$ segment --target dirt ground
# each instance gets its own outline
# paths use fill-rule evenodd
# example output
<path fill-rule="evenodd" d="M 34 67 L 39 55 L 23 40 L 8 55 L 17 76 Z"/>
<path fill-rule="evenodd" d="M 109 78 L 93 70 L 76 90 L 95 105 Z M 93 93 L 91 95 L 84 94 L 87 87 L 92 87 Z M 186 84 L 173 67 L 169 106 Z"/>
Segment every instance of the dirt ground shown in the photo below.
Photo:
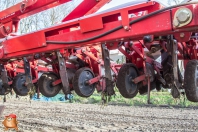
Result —
<path fill-rule="evenodd" d="M 4 121 L 4 116 L 12 113 L 16 114 L 19 124 L 19 132 L 47 132 L 84 131 L 109 131 L 116 132 L 127 131 L 131 132 L 136 131 L 168 131 L 166 132 L 177 131 L 198 131 L 198 108 L 184 108 L 162 107 L 150 107 L 146 106 L 142 107 L 128 106 L 123 106 L 109 105 L 103 108 L 99 105 L 89 104 L 61 103 L 49 102 L 42 102 L 32 101 L 31 105 L 28 101 L 9 100 L 4 104 L 6 107 L 0 119 L 0 121 Z M 0 132 L 3 132 L 3 125 L 0 125 Z M 10 130 L 7 132 L 14 131 L 15 130 Z"/>

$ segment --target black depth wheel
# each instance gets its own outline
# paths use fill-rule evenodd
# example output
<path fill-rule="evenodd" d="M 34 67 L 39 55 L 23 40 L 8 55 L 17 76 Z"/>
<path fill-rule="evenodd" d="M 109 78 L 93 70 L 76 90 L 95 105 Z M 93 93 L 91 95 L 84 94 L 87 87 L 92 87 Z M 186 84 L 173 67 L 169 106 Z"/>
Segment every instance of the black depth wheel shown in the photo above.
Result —
<path fill-rule="evenodd" d="M 73 86 L 74 90 L 76 93 L 78 95 L 82 97 L 88 97 L 92 95 L 95 90 L 95 85 L 93 84 L 91 85 L 87 84 L 87 80 L 88 82 L 89 80 L 94 78 L 94 74 L 91 70 L 91 69 L 85 67 L 83 68 L 79 68 L 81 69 L 77 70 L 73 79 Z"/>
<path fill-rule="evenodd" d="M 117 84 L 116 82 L 117 86 L 117 89 L 118 87 L 119 91 L 123 97 L 128 98 L 132 98 L 136 96 L 138 92 L 138 84 L 136 84 L 131 80 L 139 76 L 138 71 L 135 65 L 130 63 L 128 64 L 124 64 L 120 69 L 118 75 Z"/>
<path fill-rule="evenodd" d="M 38 84 L 39 90 L 41 94 L 47 97 L 53 97 L 57 95 L 60 91 L 62 86 L 61 84 L 55 86 L 51 85 L 53 84 L 51 83 L 59 79 L 59 77 L 54 73 L 43 73 L 40 78 L 38 82 Z"/>
<path fill-rule="evenodd" d="M 18 75 L 14 77 L 12 85 L 13 87 L 13 89 L 17 95 L 22 96 L 27 96 L 29 91 L 29 89 L 27 87 L 26 85 L 25 87 L 26 77 L 24 74 L 18 74 Z"/>
<path fill-rule="evenodd" d="M 198 61 L 196 60 L 191 60 L 187 63 L 184 76 L 184 87 L 186 95 L 188 100 L 194 102 L 198 102 Z"/>

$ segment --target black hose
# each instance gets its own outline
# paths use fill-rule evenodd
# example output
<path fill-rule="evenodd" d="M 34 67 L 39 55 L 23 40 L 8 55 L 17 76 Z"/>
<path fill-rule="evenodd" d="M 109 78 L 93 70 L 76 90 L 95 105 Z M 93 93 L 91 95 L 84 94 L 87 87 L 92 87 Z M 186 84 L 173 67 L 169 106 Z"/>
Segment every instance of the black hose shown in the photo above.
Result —
<path fill-rule="evenodd" d="M 86 39 L 83 40 L 66 42 L 62 41 L 46 41 L 46 43 L 51 44 L 75 44 L 82 43 L 94 40 L 102 37 L 114 32 L 123 28 L 122 24 L 121 26 L 119 26 L 104 33 L 94 37 Z M 191 4 L 198 4 L 198 2 L 188 2 L 190 3 L 181 4 L 168 7 L 162 9 L 151 13 L 141 17 L 134 20 L 130 21 L 129 25 L 131 25 L 143 20 L 155 15 L 164 11 L 169 10 L 173 8 L 180 7 L 178 6 L 183 6 Z"/>

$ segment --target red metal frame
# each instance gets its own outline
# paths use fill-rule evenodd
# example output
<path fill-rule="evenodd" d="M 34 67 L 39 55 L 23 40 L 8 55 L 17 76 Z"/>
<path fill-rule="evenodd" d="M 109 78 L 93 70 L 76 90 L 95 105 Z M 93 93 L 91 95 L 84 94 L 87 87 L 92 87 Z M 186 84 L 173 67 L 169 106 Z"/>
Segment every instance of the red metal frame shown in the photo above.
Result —
<path fill-rule="evenodd" d="M 74 41 L 81 40 L 93 37 L 97 35 L 97 34 L 101 34 L 110 30 L 115 27 L 120 26 L 120 22 L 118 19 L 119 14 L 123 12 L 130 12 L 137 11 L 145 10 L 146 7 L 159 7 L 158 3 L 152 2 L 147 2 L 149 3 L 145 3 L 135 6 L 133 6 L 106 13 L 88 17 L 81 20 L 73 20 L 72 22 L 68 23 L 68 22 L 46 29 L 33 33 L 8 39 L 7 41 L 3 42 L 5 56 L 1 57 L 4 58 L 10 58 L 13 56 L 20 56 L 27 55 L 31 52 L 32 53 L 40 53 L 54 50 L 55 49 L 62 49 L 66 47 L 71 47 L 75 46 L 73 44 L 63 45 L 46 44 L 46 41 L 51 41 L 55 40 L 64 41 Z M 125 38 L 130 37 L 135 35 L 133 33 L 138 34 L 136 29 L 139 29 L 139 24 L 135 24 L 133 25 L 134 29 L 129 32 L 127 32 L 124 30 L 120 30 L 98 39 L 96 39 L 92 41 L 84 43 L 80 43 L 80 45 L 84 45 L 88 43 L 92 44 L 105 41 L 110 41 L 114 40 L 118 38 Z M 102 21 L 96 21 L 94 25 L 93 24 L 92 29 L 89 29 L 89 26 L 80 23 L 90 22 L 89 21 L 91 20 L 93 21 L 98 20 L 104 20 Z M 81 33 L 82 31 L 81 30 L 73 31 L 68 31 L 70 28 L 80 26 L 80 29 L 84 29 L 86 31 L 90 31 L 85 33 Z M 99 25 L 103 25 L 103 28 L 95 31 L 96 28 L 97 30 Z M 169 11 L 166 12 L 159 15 L 168 14 L 170 17 Z M 144 25 L 146 21 L 141 21 L 140 23 Z M 17 45 L 17 48 L 11 48 L 15 46 L 13 45 Z M 28 43 L 27 47 L 23 44 L 25 44 Z M 156 30 L 154 26 L 152 30 Z M 115 19 L 114 21 L 110 21 L 108 20 L 112 20 Z M 70 37 L 64 37 L 66 36 L 72 36 Z M 138 37 L 135 34 L 136 38 Z M 168 26 L 163 26 L 166 27 Z M 33 41 L 28 41 L 31 40 Z"/>
<path fill-rule="evenodd" d="M 43 30 L 33 33 L 26 35 L 11 38 L 4 42 L 3 41 L 4 51 L 4 56 L 1 58 L 10 58 L 23 55 L 27 55 L 31 52 L 32 53 L 39 53 L 49 51 L 56 49 L 60 49 L 68 47 L 74 47 L 73 44 L 64 45 L 64 44 L 55 45 L 57 44 L 47 44 L 46 41 L 51 41 L 55 40 L 62 41 L 76 41 L 91 38 L 97 35 L 97 34 L 101 34 L 110 30 L 115 27 L 120 26 L 120 22 L 118 18 L 119 14 L 123 12 L 136 12 L 147 9 L 149 11 L 154 8 L 159 7 L 159 4 L 154 2 L 149 2 L 129 7 L 106 13 L 92 16 L 80 20 L 74 20 L 68 24 L 68 22 Z M 124 30 L 119 30 L 106 36 L 88 42 L 76 44 L 75 46 L 83 45 L 88 44 L 92 44 L 105 41 L 110 42 L 114 41 L 115 39 L 122 38 L 126 38 L 135 39 L 143 37 L 146 34 L 144 30 L 139 30 L 141 29 L 140 25 L 147 25 L 149 32 L 156 35 L 160 35 L 186 31 L 186 28 L 189 28 L 193 26 L 196 27 L 198 24 L 194 19 L 190 24 L 179 30 L 175 29 L 173 32 L 171 23 L 164 23 L 165 19 L 169 19 L 171 21 L 170 17 L 171 17 L 170 11 L 166 11 L 162 13 L 152 17 L 151 21 L 159 21 L 159 23 L 162 23 L 160 28 L 158 28 L 159 25 L 154 24 L 150 22 L 150 18 L 139 22 L 138 24 L 134 24 L 132 29 L 128 32 Z M 90 28 L 86 25 L 90 20 L 94 21 L 96 20 L 95 24 Z M 68 31 L 69 28 L 80 26 L 80 29 L 75 31 Z M 197 6 L 191 10 L 195 13 Z M 192 9 L 192 5 L 188 5 L 188 8 Z M 17 48 L 11 48 L 15 46 L 13 45 L 17 45 Z M 114 17 L 115 21 L 108 21 L 113 19 Z M 27 43 L 29 44 L 27 46 L 23 45 Z M 173 13 L 176 9 L 173 9 Z M 66 36 L 72 36 L 70 37 L 64 37 Z M 33 41 L 28 41 L 31 39 Z M 103 21 L 96 21 L 101 20 Z"/>
<path fill-rule="evenodd" d="M 197 59 L 197 54 L 198 44 L 197 39 L 191 39 L 192 34 L 197 32 L 198 28 L 197 14 L 198 8 L 198 4 L 188 4 L 182 7 L 190 9 L 193 14 L 193 20 L 188 24 L 179 28 L 173 26 L 174 13 L 181 7 L 177 7 L 159 13 L 147 18 L 141 20 L 137 23 L 131 24 L 129 23 L 150 14 L 155 11 L 159 10 L 163 7 L 159 3 L 152 1 L 129 6 L 111 11 L 98 14 L 92 14 L 110 0 L 102 0 L 98 1 L 92 0 L 84 0 L 81 4 L 66 17 L 63 19 L 63 23 L 35 32 L 19 36 L 14 36 L 3 41 L 0 50 L 0 60 L 5 66 L 9 76 L 14 77 L 19 73 L 23 73 L 23 62 L 18 61 L 25 56 L 29 58 L 34 79 L 32 82 L 34 83 L 38 81 L 38 72 L 41 71 L 47 72 L 51 70 L 46 67 L 38 66 L 37 59 L 40 59 L 51 65 L 53 72 L 59 74 L 59 68 L 58 57 L 55 55 L 58 50 L 66 61 L 64 65 L 68 68 L 78 70 L 78 66 L 67 63 L 67 61 L 71 55 L 75 56 L 82 60 L 85 64 L 85 67 L 89 67 L 94 73 L 95 77 L 88 81 L 90 85 L 95 83 L 98 91 L 106 91 L 105 71 L 106 61 L 102 59 L 103 54 L 101 44 L 105 44 L 109 50 L 117 49 L 127 57 L 127 63 L 132 63 L 139 69 L 144 69 L 140 76 L 132 80 L 136 83 L 143 82 L 143 85 L 148 85 L 148 91 L 150 91 L 150 76 L 146 68 L 146 62 L 152 65 L 159 75 L 162 70 L 162 65 L 146 55 L 143 48 L 148 48 L 149 51 L 152 41 L 145 45 L 142 40 L 145 35 L 151 34 L 152 38 L 172 34 L 179 41 L 178 46 L 179 51 L 178 55 L 179 59 L 184 59 L 186 65 L 188 59 L 184 58 L 186 54 L 192 59 Z M 7 26 L 18 24 L 19 19 L 47 8 L 51 8 L 54 1 L 56 0 L 51 0 L 47 2 L 35 1 L 35 3 L 27 3 L 24 11 L 16 10 L 15 7 L 21 7 L 22 3 L 8 9 L 7 11 L 11 12 L 11 9 L 15 9 L 15 12 L 21 11 L 19 13 L 6 17 L 1 21 L 2 27 L 0 37 L 4 37 L 13 30 L 8 30 Z M 110 63 L 110 68 L 112 75 L 112 79 L 115 83 L 121 66 L 113 63 Z M 162 39 L 156 41 L 166 52 L 166 46 L 167 42 Z M 141 11 L 144 12 L 142 16 L 129 17 L 133 14 L 137 14 Z M 62 83 L 60 78 L 52 83 L 53 86 Z M 9 63 L 7 61 L 12 58 L 19 59 Z M 59 4 L 67 2 L 69 0 L 63 0 Z M 0 15 L 4 15 L 6 11 L 2 11 Z M 65 44 L 58 44 L 58 42 L 65 42 Z M 35 59 L 35 55 L 39 55 L 39 58 Z M 17 21 L 13 21 L 16 17 Z M 118 29 L 114 31 L 111 31 L 113 29 Z M 8 84 L 12 84 L 11 80 Z M 99 37 L 95 36 L 102 35 Z M 107 34 L 110 31 L 112 32 Z"/>
<path fill-rule="evenodd" d="M 71 13 L 62 20 L 62 22 L 68 21 L 76 18 L 83 17 L 81 16 L 92 14 L 99 10 L 100 8 L 110 1 L 112 0 L 83 0 Z"/>

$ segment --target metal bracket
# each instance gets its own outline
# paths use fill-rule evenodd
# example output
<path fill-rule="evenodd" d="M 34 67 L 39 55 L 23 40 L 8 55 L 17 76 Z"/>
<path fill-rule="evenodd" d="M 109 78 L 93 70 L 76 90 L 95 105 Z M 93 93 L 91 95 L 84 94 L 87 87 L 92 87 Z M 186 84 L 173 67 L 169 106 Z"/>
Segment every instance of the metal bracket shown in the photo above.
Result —
<path fill-rule="evenodd" d="M 70 91 L 68 78 L 67 73 L 66 67 L 66 63 L 64 58 L 58 50 L 57 54 L 59 65 L 59 72 L 63 87 L 63 93 L 66 95 L 72 93 Z"/>
<path fill-rule="evenodd" d="M 123 11 L 122 13 L 121 11 L 122 22 L 123 28 L 127 31 L 131 30 L 130 29 L 129 20 L 129 16 L 128 18 L 129 14 L 128 11 Z"/>
<path fill-rule="evenodd" d="M 151 90 L 150 85 L 151 87 L 150 77 L 147 78 L 148 85 L 148 89 L 147 100 L 147 104 L 152 104 L 150 101 L 150 90 L 151 92 L 150 88 Z"/>
<path fill-rule="evenodd" d="M 34 86 L 32 82 L 31 69 L 30 64 L 26 57 L 23 57 L 24 67 L 25 74 L 26 80 L 25 84 L 30 91 Z"/>
<path fill-rule="evenodd" d="M 170 43 L 171 48 L 172 46 L 171 56 L 172 54 L 173 69 L 174 83 L 176 88 L 178 92 L 178 98 L 180 94 L 180 92 L 179 88 L 180 88 L 182 84 L 179 82 L 178 77 L 178 61 L 177 52 L 178 48 L 177 50 L 178 46 L 177 45 L 177 41 L 173 39 L 173 35 L 170 35 L 169 41 Z"/>
<path fill-rule="evenodd" d="M 6 92 L 12 91 L 11 90 L 11 89 L 8 83 L 9 82 L 6 69 L 5 68 L 3 64 L 0 65 L 1 75 L 1 79 L 3 83 L 3 87 L 4 87 Z M 5 94 L 6 94 L 6 93 L 5 92 Z"/>
<path fill-rule="evenodd" d="M 104 63 L 105 73 L 106 88 L 107 95 L 108 95 L 110 96 L 115 94 L 114 87 L 112 79 L 111 70 L 111 65 L 109 55 L 109 51 L 104 43 L 103 45 L 102 43 L 102 54 Z"/>

